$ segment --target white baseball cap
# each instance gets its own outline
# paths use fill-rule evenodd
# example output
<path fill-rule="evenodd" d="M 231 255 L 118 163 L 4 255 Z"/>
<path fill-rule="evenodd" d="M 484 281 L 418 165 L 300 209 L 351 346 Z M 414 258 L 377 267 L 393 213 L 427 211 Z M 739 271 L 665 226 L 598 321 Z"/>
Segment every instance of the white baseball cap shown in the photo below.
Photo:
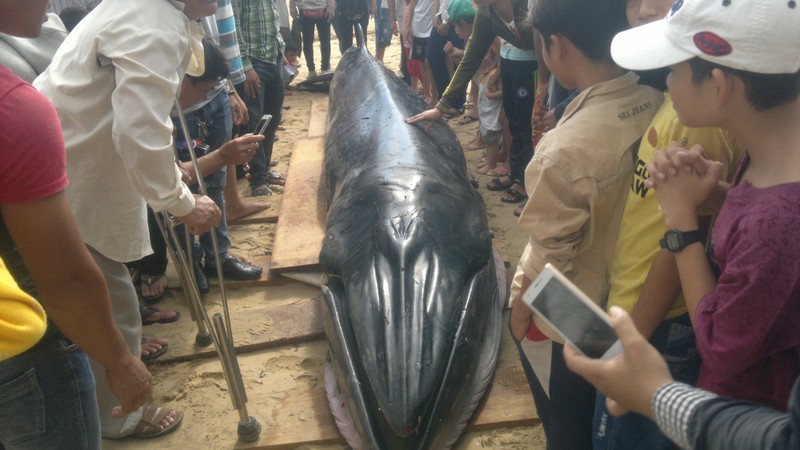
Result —
<path fill-rule="evenodd" d="M 611 43 L 611 55 L 620 66 L 633 70 L 646 70 L 664 67 L 696 57 L 730 68 L 765 74 L 790 74 L 800 72 L 800 0 L 676 0 L 665 19 L 625 31 L 617 34 Z"/>

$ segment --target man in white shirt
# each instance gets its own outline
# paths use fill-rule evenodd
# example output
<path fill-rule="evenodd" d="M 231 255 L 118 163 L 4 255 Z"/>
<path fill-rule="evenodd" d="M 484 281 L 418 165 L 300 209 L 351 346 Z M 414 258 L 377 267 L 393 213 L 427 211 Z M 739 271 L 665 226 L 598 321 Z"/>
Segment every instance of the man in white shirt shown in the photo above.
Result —
<path fill-rule="evenodd" d="M 188 67 L 194 72 L 203 73 L 202 28 L 196 21 L 217 11 L 217 0 L 104 0 L 68 36 L 48 68 L 33 84 L 55 104 L 64 133 L 70 184 L 66 191 L 83 239 L 105 276 L 112 302 L 114 318 L 132 353 L 138 355 L 140 350 L 141 326 L 137 296 L 123 262 L 135 260 L 151 253 L 146 216 L 145 201 L 156 211 L 167 211 L 184 223 L 197 235 L 220 222 L 220 211 L 210 198 L 193 195 L 181 180 L 172 148 L 172 127 L 169 116 L 179 84 Z M 106 387 L 104 368 L 91 364 L 96 381 L 103 437 L 116 438 L 132 435 L 153 435 L 173 428 L 183 418 L 181 413 L 149 405 L 123 418 L 113 418 L 110 411 L 120 403 Z"/>

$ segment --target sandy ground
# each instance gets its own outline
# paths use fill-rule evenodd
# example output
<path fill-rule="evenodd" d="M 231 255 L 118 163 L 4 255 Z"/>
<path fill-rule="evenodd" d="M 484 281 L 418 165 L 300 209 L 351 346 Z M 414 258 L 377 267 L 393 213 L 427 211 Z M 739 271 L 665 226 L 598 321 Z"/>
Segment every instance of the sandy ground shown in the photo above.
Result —
<path fill-rule="evenodd" d="M 236 426 L 240 416 L 233 409 L 219 361 L 214 357 L 194 361 L 153 365 L 154 383 L 153 402 L 167 404 L 186 413 L 184 423 L 175 433 L 156 439 L 147 441 L 140 440 L 104 441 L 104 448 L 113 449 L 143 448 L 159 449 L 166 448 L 194 449 L 205 448 L 233 448 L 237 446 Z M 321 385 L 326 348 L 324 340 L 306 344 L 292 345 L 240 355 L 239 360 L 249 399 L 248 410 L 263 426 L 262 436 L 278 429 L 274 419 L 276 405 L 299 387 Z M 318 289 L 298 283 L 274 287 L 227 290 L 237 348 L 270 331 L 272 323 L 254 312 L 263 304 L 287 304 L 304 301 L 319 295 Z M 295 139 L 307 136 L 310 102 L 327 94 L 287 91 L 283 121 L 273 156 L 279 163 L 276 169 L 286 174 Z M 516 218 L 511 214 L 515 206 L 500 202 L 500 193 L 487 191 L 484 187 L 491 177 L 476 174 L 488 211 L 490 225 L 495 237 L 504 243 L 505 252 L 513 271 L 527 239 L 515 226 Z M 462 450 L 477 448 L 500 449 L 534 449 L 545 448 L 541 427 L 537 425 L 465 433 L 455 447 Z M 190 319 L 182 294 L 177 290 L 161 305 L 183 311 L 185 316 L 178 323 L 146 327 L 145 333 L 169 338 L 171 345 L 170 352 L 176 353 L 191 345 L 196 329 Z M 241 253 L 253 257 L 271 254 L 275 225 L 271 224 L 232 225 L 233 247 Z M 399 41 L 396 37 L 386 52 L 385 65 L 399 74 Z M 476 134 L 478 124 L 457 125 L 454 118 L 450 124 L 464 145 Z M 482 157 L 482 151 L 468 151 L 466 155 L 471 174 Z M 313 422 L 314 412 L 299 412 L 295 417 L 300 425 Z M 334 35 L 332 45 L 332 68 L 339 62 L 338 46 Z M 210 313 L 221 310 L 221 302 L 212 298 L 207 305 Z M 340 449 L 340 445 L 297 447 L 305 449 Z M 305 60 L 301 58 L 302 66 L 296 83 L 306 78 Z M 245 182 L 240 180 L 239 187 L 244 198 L 250 194 Z M 375 49 L 371 23 L 368 40 L 370 51 Z M 169 276 L 171 286 L 177 287 L 179 283 L 173 271 Z M 280 200 L 280 188 L 274 197 L 276 207 Z M 320 55 L 317 43 L 315 51 L 318 68 Z"/>

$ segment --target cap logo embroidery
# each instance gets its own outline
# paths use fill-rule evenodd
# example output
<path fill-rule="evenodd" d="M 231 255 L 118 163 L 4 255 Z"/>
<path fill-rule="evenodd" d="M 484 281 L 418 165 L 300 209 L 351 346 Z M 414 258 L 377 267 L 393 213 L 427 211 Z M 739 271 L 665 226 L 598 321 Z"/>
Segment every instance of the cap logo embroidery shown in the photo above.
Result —
<path fill-rule="evenodd" d="M 730 54 L 732 51 L 732 47 L 726 40 L 712 32 L 705 31 L 695 34 L 693 40 L 697 48 L 704 54 L 712 56 L 724 56 Z"/>

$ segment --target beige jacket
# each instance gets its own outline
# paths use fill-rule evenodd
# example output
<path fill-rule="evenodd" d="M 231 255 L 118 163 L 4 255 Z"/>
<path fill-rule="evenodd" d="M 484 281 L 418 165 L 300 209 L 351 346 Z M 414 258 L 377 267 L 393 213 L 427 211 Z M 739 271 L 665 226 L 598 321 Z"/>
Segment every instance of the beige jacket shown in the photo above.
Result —
<path fill-rule="evenodd" d="M 518 223 L 529 235 L 529 241 L 519 262 L 511 291 L 512 299 L 518 296 L 523 276 L 533 281 L 548 261 L 561 271 L 599 305 L 605 304 L 609 288 L 610 265 L 628 189 L 632 179 L 634 155 L 638 142 L 663 101 L 663 94 L 655 89 L 637 84 L 638 76 L 629 73 L 618 78 L 598 84 L 581 92 L 570 104 L 556 127 L 542 138 L 525 172 L 526 186 L 529 198 Z M 551 338 L 557 337 L 537 320 L 537 325 Z"/>

